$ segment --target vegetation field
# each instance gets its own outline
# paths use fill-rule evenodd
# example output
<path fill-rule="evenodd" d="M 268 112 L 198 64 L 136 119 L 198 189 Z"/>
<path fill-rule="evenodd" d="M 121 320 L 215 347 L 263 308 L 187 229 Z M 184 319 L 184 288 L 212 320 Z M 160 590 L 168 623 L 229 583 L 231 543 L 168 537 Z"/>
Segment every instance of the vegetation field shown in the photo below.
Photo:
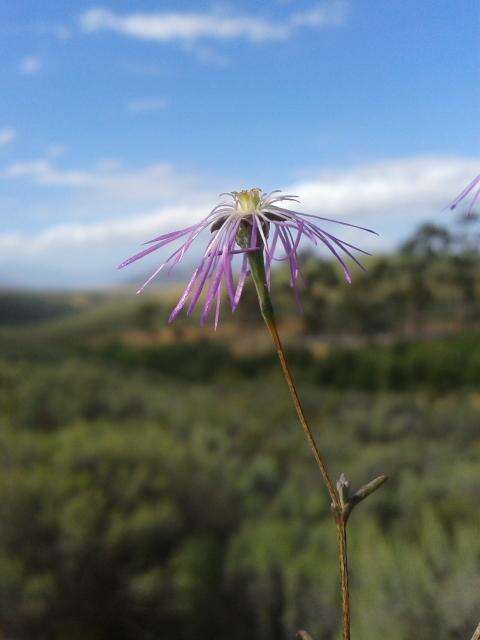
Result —
<path fill-rule="evenodd" d="M 335 532 L 330 521 L 328 500 L 294 414 L 250 292 L 237 315 L 228 318 L 219 331 L 198 328 L 193 320 L 166 329 L 164 324 L 171 300 L 155 291 L 142 299 L 128 293 L 36 296 L 5 292 L 0 309 L 0 636 L 14 640 L 170 639 L 175 640 L 288 640 L 303 627 L 317 640 L 337 640 L 339 631 Z M 304 315 L 294 316 L 282 272 L 276 292 L 281 326 L 310 419 L 336 474 L 346 471 L 355 486 L 386 472 L 391 480 L 351 516 L 351 565 L 353 589 L 353 637 L 357 640 L 466 640 L 480 618 L 480 350 L 478 290 L 479 257 L 463 239 L 438 228 L 423 228 L 397 255 L 373 260 L 367 273 L 346 289 L 333 265 L 305 255 Z"/>

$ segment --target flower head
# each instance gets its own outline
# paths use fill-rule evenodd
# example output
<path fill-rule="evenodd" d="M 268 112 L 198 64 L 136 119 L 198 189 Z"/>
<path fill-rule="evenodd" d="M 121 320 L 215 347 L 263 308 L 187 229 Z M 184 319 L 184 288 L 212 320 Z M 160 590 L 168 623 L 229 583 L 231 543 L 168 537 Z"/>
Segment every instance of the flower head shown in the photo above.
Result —
<path fill-rule="evenodd" d="M 480 175 L 478 175 L 456 198 L 450 205 L 450 210 L 455 210 L 458 206 L 458 205 L 464 201 L 467 201 L 467 216 L 473 215 L 475 206 L 480 198 Z"/>
<path fill-rule="evenodd" d="M 264 193 L 259 187 L 248 190 L 223 194 L 229 199 L 220 203 L 200 222 L 186 228 L 161 235 L 147 242 L 147 248 L 123 262 L 118 268 L 122 268 L 165 246 L 181 239 L 181 244 L 154 272 L 140 289 L 139 294 L 161 272 L 166 269 L 170 270 L 180 263 L 202 232 L 210 228 L 212 234 L 201 260 L 169 318 L 172 323 L 186 306 L 188 316 L 194 311 L 203 292 L 205 292 L 201 317 L 202 324 L 206 321 L 213 307 L 215 307 L 214 327 L 218 325 L 222 292 L 225 286 L 233 312 L 238 306 L 245 283 L 250 274 L 248 255 L 254 252 L 262 252 L 265 262 L 267 284 L 270 288 L 272 267 L 275 261 L 288 263 L 291 276 L 291 285 L 298 301 L 298 282 L 301 275 L 297 250 L 303 237 L 316 245 L 323 244 L 339 262 L 343 269 L 347 281 L 351 283 L 351 275 L 347 263 L 348 257 L 363 269 L 362 265 L 352 252 L 368 253 L 322 229 L 316 221 L 326 221 L 374 233 L 369 229 L 319 216 L 300 213 L 278 205 L 283 202 L 298 202 L 298 197 L 290 195 L 281 195 L 279 191 Z M 233 274 L 234 259 L 239 259 L 239 273 L 236 283 Z"/>

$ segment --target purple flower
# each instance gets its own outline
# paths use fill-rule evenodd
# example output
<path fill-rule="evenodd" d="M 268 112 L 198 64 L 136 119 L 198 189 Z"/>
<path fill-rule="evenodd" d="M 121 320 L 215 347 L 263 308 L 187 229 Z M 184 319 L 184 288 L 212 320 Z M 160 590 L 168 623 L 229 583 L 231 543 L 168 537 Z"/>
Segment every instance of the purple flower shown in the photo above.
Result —
<path fill-rule="evenodd" d="M 467 206 L 467 215 L 472 215 L 475 206 L 480 197 L 480 174 L 460 193 L 450 206 L 450 210 L 455 210 L 460 203 L 466 199 L 471 198 L 471 199 Z"/>
<path fill-rule="evenodd" d="M 219 203 L 202 221 L 187 228 L 161 235 L 145 243 L 151 246 L 121 263 L 120 269 L 167 245 L 181 239 L 182 243 L 152 274 L 137 293 L 141 293 L 148 284 L 164 269 L 170 270 L 181 262 L 201 233 L 210 228 L 212 235 L 201 260 L 169 318 L 172 323 L 186 306 L 188 316 L 194 311 L 203 292 L 205 292 L 201 317 L 202 325 L 215 307 L 214 326 L 218 325 L 222 292 L 225 286 L 233 312 L 238 307 L 245 283 L 250 275 L 248 253 L 262 250 L 264 256 L 267 282 L 270 289 L 272 265 L 276 261 L 289 263 L 291 283 L 298 301 L 298 281 L 301 275 L 297 250 L 303 237 L 315 244 L 324 244 L 342 266 L 347 281 L 351 283 L 351 275 L 346 260 L 350 258 L 363 269 L 353 252 L 368 253 L 320 228 L 315 221 L 322 220 L 374 233 L 370 230 L 347 223 L 285 209 L 277 204 L 283 201 L 298 202 L 298 197 L 290 195 L 280 195 L 279 190 L 264 194 L 260 188 L 220 195 L 230 197 L 232 201 Z M 235 259 L 239 259 L 239 274 L 235 283 L 233 266 Z"/>

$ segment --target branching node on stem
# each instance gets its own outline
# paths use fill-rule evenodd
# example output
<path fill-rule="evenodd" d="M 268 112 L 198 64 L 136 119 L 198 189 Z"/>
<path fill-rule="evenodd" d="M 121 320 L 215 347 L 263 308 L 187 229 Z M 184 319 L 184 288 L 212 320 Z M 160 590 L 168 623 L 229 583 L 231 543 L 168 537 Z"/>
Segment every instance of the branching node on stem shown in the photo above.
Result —
<path fill-rule="evenodd" d="M 337 483 L 337 488 L 341 506 L 341 511 L 333 505 L 332 506 L 336 519 L 341 519 L 346 523 L 354 507 L 374 492 L 388 480 L 388 476 L 382 474 L 359 488 L 355 493 L 350 494 L 350 488 L 351 484 L 345 473 L 342 473 Z"/>

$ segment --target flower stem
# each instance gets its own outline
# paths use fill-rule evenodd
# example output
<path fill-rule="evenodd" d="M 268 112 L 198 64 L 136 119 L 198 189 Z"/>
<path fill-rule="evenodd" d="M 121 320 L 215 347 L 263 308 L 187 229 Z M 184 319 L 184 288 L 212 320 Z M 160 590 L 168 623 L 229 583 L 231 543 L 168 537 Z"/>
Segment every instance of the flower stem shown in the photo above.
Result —
<path fill-rule="evenodd" d="M 325 458 L 321 452 L 306 418 L 293 376 L 289 367 L 285 352 L 279 335 L 275 319 L 273 307 L 267 285 L 266 278 L 263 251 L 249 253 L 249 262 L 259 301 L 260 309 L 264 320 L 273 340 L 283 373 L 288 386 L 297 415 L 322 476 L 329 494 L 337 527 L 339 550 L 339 557 L 343 618 L 343 640 L 350 640 L 350 613 L 349 584 L 346 529 L 348 516 L 344 514 L 341 498 L 332 480 Z"/>
<path fill-rule="evenodd" d="M 289 389 L 296 412 L 314 457 L 319 467 L 334 507 L 341 509 L 340 501 L 325 460 L 316 442 L 313 434 L 305 416 L 298 392 L 286 356 L 278 331 L 275 320 L 273 307 L 267 286 L 263 256 L 262 252 L 258 251 L 248 255 L 253 278 L 258 295 L 261 313 L 273 340 L 283 373 Z"/>
<path fill-rule="evenodd" d="M 272 337 L 285 379 L 289 388 L 294 405 L 300 422 L 303 429 L 312 452 L 322 475 L 331 499 L 332 505 L 337 506 L 338 502 L 336 491 L 325 460 L 318 446 L 304 413 L 296 386 L 287 361 L 285 352 L 279 336 L 277 328 L 275 323 L 266 323 Z"/>
<path fill-rule="evenodd" d="M 348 558 L 347 535 L 347 520 L 343 515 L 337 518 L 337 528 L 339 547 L 339 555 L 340 575 L 342 598 L 343 626 L 343 640 L 350 640 L 350 604 L 349 581 Z"/>

